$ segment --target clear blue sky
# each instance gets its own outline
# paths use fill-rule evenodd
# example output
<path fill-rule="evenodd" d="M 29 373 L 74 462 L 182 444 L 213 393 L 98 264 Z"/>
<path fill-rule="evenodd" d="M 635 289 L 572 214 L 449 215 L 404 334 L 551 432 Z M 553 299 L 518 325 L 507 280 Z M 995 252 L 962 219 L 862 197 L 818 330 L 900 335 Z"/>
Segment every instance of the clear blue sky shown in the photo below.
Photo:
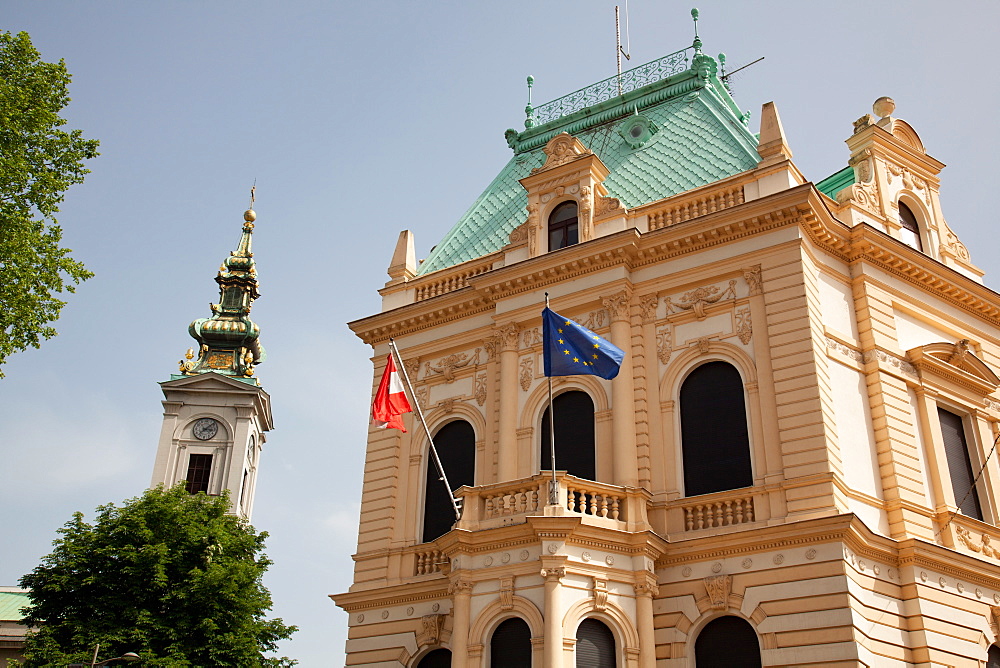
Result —
<path fill-rule="evenodd" d="M 262 457 L 254 524 L 271 534 L 268 551 L 275 563 L 267 577 L 278 615 L 302 629 L 281 651 L 309 666 L 342 666 L 347 617 L 325 597 L 350 585 L 371 381 L 370 352 L 343 323 L 376 312 L 397 233 L 413 229 L 423 258 L 509 159 L 503 130 L 522 127 L 526 74 L 535 76 L 534 101 L 543 102 L 614 74 L 614 0 L 545 0 L 496 2 L 4 2 L 2 30 L 28 31 L 46 60 L 65 59 L 73 78 L 68 118 L 103 145 L 86 183 L 72 189 L 60 215 L 67 246 L 98 275 L 70 298 L 55 339 L 11 359 L 0 382 L 0 497 L 6 538 L 0 549 L 0 584 L 11 584 L 36 565 L 71 512 L 138 495 L 149 483 L 161 418 L 159 382 L 167 379 L 190 344 L 186 326 L 217 299 L 214 271 L 237 242 L 250 184 L 256 179 L 258 222 L 254 245 L 263 296 L 253 310 L 270 357 L 257 371 L 273 401 L 275 426 Z M 797 165 L 815 182 L 846 165 L 852 125 L 881 94 L 895 98 L 898 116 L 911 122 L 933 156 L 948 164 L 941 189 L 945 215 L 995 288 L 996 158 L 1000 144 L 996 123 L 999 3 L 991 2 L 700 2 L 700 31 L 707 53 L 726 52 L 731 68 L 766 56 L 732 83 L 738 104 L 752 111 L 755 132 L 762 102 L 776 101 Z M 629 3 L 632 64 L 639 64 L 689 45 L 693 35 L 688 4 L 633 0 Z"/>

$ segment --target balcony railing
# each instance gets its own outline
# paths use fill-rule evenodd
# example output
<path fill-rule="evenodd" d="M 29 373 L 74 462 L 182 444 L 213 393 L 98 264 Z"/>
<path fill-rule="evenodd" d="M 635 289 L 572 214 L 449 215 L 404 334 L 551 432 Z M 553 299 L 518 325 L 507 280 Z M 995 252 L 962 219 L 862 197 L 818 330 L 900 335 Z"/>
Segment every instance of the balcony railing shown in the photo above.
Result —
<path fill-rule="evenodd" d="M 472 530 L 479 530 L 523 523 L 532 515 L 547 515 L 580 516 L 587 523 L 628 531 L 644 530 L 648 525 L 646 508 L 648 493 L 641 489 L 618 486 L 582 479 L 557 470 L 556 477 L 558 503 L 554 505 L 549 504 L 549 492 L 552 476 L 550 472 L 543 472 L 530 478 L 495 484 L 461 488 L 458 493 L 463 498 L 463 513 L 457 527 Z"/>

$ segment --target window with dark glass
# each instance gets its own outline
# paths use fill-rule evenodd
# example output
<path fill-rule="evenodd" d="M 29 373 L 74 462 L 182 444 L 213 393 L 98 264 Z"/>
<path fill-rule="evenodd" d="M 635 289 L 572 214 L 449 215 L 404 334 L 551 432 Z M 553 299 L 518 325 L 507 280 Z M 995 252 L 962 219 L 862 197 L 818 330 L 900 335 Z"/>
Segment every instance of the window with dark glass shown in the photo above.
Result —
<path fill-rule="evenodd" d="M 556 470 L 566 470 L 569 474 L 585 479 L 596 480 L 596 466 L 594 405 L 589 395 L 581 391 L 568 391 L 557 396 L 553 399 L 555 434 Z M 542 417 L 540 447 L 541 452 L 540 470 L 552 470 L 549 411 L 547 407 Z"/>
<path fill-rule="evenodd" d="M 471 425 L 467 422 L 459 420 L 446 424 L 433 436 L 435 446 L 453 492 L 463 486 L 475 485 L 475 434 Z M 424 497 L 424 520 L 422 542 L 428 542 L 434 540 L 448 532 L 456 521 L 451 499 L 445 486 L 441 480 L 428 448 L 426 466 L 426 479 Z"/>
<path fill-rule="evenodd" d="M 492 634 L 490 644 L 490 668 L 525 668 L 531 666 L 531 635 L 530 628 L 524 620 L 519 618 L 511 618 L 502 622 Z"/>
<path fill-rule="evenodd" d="M 709 622 L 700 633 L 695 643 L 696 668 L 761 668 L 761 662 L 759 642 L 756 633 L 751 625 L 743 619 L 733 616 L 723 616 Z"/>
<path fill-rule="evenodd" d="M 194 494 L 200 492 L 208 492 L 212 460 L 212 454 L 191 454 L 189 457 L 189 465 L 186 479 L 187 481 L 186 488 L 189 493 Z"/>
<path fill-rule="evenodd" d="M 743 382 L 736 368 L 726 362 L 717 361 L 704 364 L 693 370 L 684 381 L 680 390 L 680 413 L 685 494 L 691 496 L 751 486 L 753 482 Z"/>
<path fill-rule="evenodd" d="M 993 645 L 988 649 L 988 654 L 986 668 L 1000 668 L 1000 647 Z"/>
<path fill-rule="evenodd" d="M 970 460 L 968 446 L 966 441 L 963 420 L 961 416 L 939 407 L 938 411 L 949 474 L 955 498 L 954 503 L 963 514 L 982 521 L 983 516 L 978 495 L 973 487 L 975 478 Z"/>
<path fill-rule="evenodd" d="M 450 668 L 451 664 L 451 653 L 449 649 L 440 648 L 432 651 L 423 657 L 417 665 L 417 668 Z"/>
<path fill-rule="evenodd" d="M 618 664 L 615 640 L 612 631 L 602 622 L 596 619 L 589 618 L 582 621 L 577 630 L 577 641 L 575 651 L 576 657 L 575 668 L 616 668 Z"/>
<path fill-rule="evenodd" d="M 579 243 L 578 242 L 578 207 L 576 202 L 569 201 L 560 204 L 555 208 L 549 218 L 548 227 L 549 251 L 555 250 Z"/>
<path fill-rule="evenodd" d="M 901 239 L 908 245 L 918 250 L 922 250 L 922 244 L 920 238 L 920 232 L 918 222 L 913 212 L 905 203 L 898 202 L 899 216 L 899 222 L 901 226 Z"/>

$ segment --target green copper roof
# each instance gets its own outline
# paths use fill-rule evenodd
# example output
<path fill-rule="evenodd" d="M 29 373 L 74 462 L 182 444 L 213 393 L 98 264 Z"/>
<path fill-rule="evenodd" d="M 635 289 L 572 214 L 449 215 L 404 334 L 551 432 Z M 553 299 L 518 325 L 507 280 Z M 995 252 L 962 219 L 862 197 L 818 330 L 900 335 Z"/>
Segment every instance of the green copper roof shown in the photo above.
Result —
<path fill-rule="evenodd" d="M 658 200 L 755 168 L 760 159 L 756 152 L 757 138 L 747 129 L 745 119 L 716 75 L 716 61 L 699 53 L 692 60 L 692 67 L 682 72 L 519 133 L 508 129 L 506 138 L 516 154 L 419 267 L 418 274 L 426 274 L 495 252 L 508 243 L 509 233 L 526 220 L 527 193 L 518 181 L 545 162 L 544 144 L 562 131 L 573 134 L 611 170 L 604 183 L 610 197 L 617 197 L 628 209 Z M 619 131 L 637 113 L 648 120 L 656 132 L 641 147 L 633 149 Z"/>
<path fill-rule="evenodd" d="M 20 621 L 23 617 L 20 611 L 23 607 L 29 604 L 28 592 L 0 592 L 0 620 L 7 621 Z"/>
<path fill-rule="evenodd" d="M 849 166 L 837 172 L 816 183 L 816 188 L 822 193 L 836 200 L 836 195 L 839 191 L 855 182 L 855 176 L 854 169 Z"/>

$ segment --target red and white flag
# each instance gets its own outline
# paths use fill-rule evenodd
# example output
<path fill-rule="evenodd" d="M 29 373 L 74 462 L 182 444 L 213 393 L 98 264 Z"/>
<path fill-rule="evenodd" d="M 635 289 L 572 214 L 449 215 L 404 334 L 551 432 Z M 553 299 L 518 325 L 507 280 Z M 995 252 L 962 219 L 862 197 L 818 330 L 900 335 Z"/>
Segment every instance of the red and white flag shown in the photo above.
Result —
<path fill-rule="evenodd" d="M 379 429 L 394 428 L 406 433 L 401 415 L 413 411 L 407 398 L 392 355 L 390 354 L 382 377 L 374 398 L 372 408 L 372 422 Z"/>

